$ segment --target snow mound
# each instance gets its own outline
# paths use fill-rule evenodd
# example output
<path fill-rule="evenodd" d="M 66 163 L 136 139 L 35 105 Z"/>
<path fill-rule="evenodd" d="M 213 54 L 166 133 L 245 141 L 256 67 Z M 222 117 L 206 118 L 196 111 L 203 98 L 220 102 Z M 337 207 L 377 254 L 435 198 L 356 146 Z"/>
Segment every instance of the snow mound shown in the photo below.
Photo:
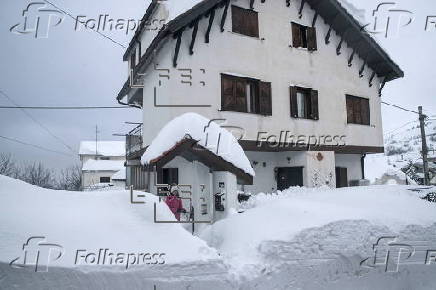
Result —
<path fill-rule="evenodd" d="M 193 236 L 179 224 L 154 224 L 153 207 L 156 202 L 157 219 L 162 220 L 176 220 L 164 202 L 159 203 L 158 198 L 151 194 L 143 192 L 145 204 L 131 204 L 130 199 L 130 192 L 125 190 L 100 192 L 74 192 L 49 190 L 30 185 L 21 181 L 0 175 L 0 262 L 8 263 L 18 257 L 22 256 L 22 247 L 30 237 L 43 236 L 48 243 L 53 243 L 62 246 L 65 254 L 58 260 L 50 262 L 50 266 L 75 267 L 75 262 L 77 251 L 82 249 L 90 253 L 98 253 L 100 249 L 108 249 L 113 253 L 164 253 L 165 264 L 180 264 L 209 261 L 218 259 L 216 251 L 208 247 L 205 242 Z M 90 267 L 95 270 L 101 267 Z"/>
<path fill-rule="evenodd" d="M 98 141 L 96 146 L 96 141 L 80 141 L 79 155 L 96 155 L 96 148 L 97 150 L 97 155 L 105 156 L 110 157 L 121 156 L 125 156 L 125 141 Z"/>
<path fill-rule="evenodd" d="M 230 132 L 213 121 L 195 113 L 185 113 L 171 121 L 163 127 L 151 144 L 146 150 L 141 159 L 142 163 L 148 164 L 157 158 L 163 155 L 170 150 L 187 136 L 199 142 L 197 144 L 202 146 L 250 175 L 255 176 L 255 173 L 251 165 L 242 148 L 234 136 Z"/>
<path fill-rule="evenodd" d="M 356 255 L 365 256 L 378 237 L 394 232 L 398 233 L 406 228 L 433 227 L 426 234 L 418 237 L 419 240 L 433 239 L 436 227 L 436 204 L 421 200 L 417 193 L 409 190 L 408 186 L 373 186 L 338 189 L 323 188 L 319 189 L 295 188 L 273 194 L 260 194 L 252 198 L 245 206 L 245 212 L 237 213 L 206 228 L 200 235 L 212 247 L 216 248 L 224 259 L 236 273 L 246 274 L 250 268 L 262 268 L 274 256 L 283 263 L 289 262 L 287 257 L 307 259 L 310 252 L 319 258 L 323 254 L 332 257 L 325 249 L 334 247 L 333 251 L 347 256 Z M 271 265 L 280 266 L 279 261 L 275 260 Z M 313 251 L 313 247 L 320 251 L 319 255 Z M 282 245 L 274 250 L 274 245 Z"/>

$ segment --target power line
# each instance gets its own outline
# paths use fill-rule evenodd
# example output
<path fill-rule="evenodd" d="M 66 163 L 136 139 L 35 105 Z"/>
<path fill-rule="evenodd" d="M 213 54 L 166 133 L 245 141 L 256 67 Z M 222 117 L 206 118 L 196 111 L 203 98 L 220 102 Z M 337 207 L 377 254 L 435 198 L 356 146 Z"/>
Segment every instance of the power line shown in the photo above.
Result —
<path fill-rule="evenodd" d="M 18 140 L 14 138 L 3 136 L 0 135 L 0 138 L 13 142 L 28 146 L 29 146 L 42 150 L 49 152 L 55 153 L 68 156 L 73 156 L 73 155 L 68 153 L 54 150 L 50 149 L 37 145 L 33 144 Z"/>
<path fill-rule="evenodd" d="M 26 109 L 21 108 L 21 111 L 26 115 L 33 121 L 37 124 L 50 135 L 61 143 L 72 152 L 76 153 L 76 151 L 72 148 L 65 142 L 59 137 L 57 136 L 52 132 L 47 127 L 37 120 L 29 113 L 25 110 Z M 4 92 L 0 89 L 0 94 L 1 94 L 8 99 L 11 103 L 17 107 L 20 107 L 17 103 L 13 101 L 11 97 L 9 96 Z"/>
<path fill-rule="evenodd" d="M 29 110 L 27 109 L 40 110 L 84 110 L 103 109 L 128 109 L 133 107 L 121 106 L 0 106 L 0 109 L 24 109 Z"/>
<path fill-rule="evenodd" d="M 70 13 L 49 1 L 47 0 L 43 0 L 47 3 L 51 5 L 71 18 L 75 21 L 79 22 L 80 23 L 85 26 L 86 29 L 89 29 L 93 31 L 103 37 L 109 40 L 113 43 L 125 49 L 127 48 L 126 46 L 120 43 L 112 38 L 101 32 L 97 30 L 92 29 L 88 27 L 87 28 L 86 22 L 82 21 L 80 21 L 76 18 Z"/>
<path fill-rule="evenodd" d="M 381 103 L 385 105 L 391 106 L 396 108 L 407 112 L 411 112 L 417 114 L 419 114 L 419 112 L 413 110 L 407 109 L 401 106 L 394 104 L 389 103 L 382 101 Z"/>

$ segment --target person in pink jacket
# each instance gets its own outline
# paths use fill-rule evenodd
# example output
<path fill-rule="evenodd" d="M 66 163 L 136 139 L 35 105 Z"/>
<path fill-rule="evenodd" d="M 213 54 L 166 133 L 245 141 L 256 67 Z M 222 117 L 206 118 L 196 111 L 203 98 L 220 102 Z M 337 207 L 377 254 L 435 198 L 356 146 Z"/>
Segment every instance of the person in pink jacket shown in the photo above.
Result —
<path fill-rule="evenodd" d="M 178 221 L 180 221 L 180 213 L 186 213 L 186 211 L 183 207 L 182 201 L 180 197 L 179 196 L 178 188 L 175 184 L 171 186 L 170 195 L 166 198 L 165 202 L 168 206 L 171 211 L 175 216 Z"/>

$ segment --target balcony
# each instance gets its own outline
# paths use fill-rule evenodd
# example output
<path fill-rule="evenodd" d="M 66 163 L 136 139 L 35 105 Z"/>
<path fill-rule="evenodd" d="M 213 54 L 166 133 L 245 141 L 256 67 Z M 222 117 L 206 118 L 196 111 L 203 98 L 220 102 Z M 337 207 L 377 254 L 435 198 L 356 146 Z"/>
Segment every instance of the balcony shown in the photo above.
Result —
<path fill-rule="evenodd" d="M 143 141 L 142 135 L 143 133 L 143 124 L 139 124 L 139 125 L 129 132 L 126 136 L 126 154 L 127 158 L 132 157 L 136 157 L 137 154 L 141 154 Z"/>

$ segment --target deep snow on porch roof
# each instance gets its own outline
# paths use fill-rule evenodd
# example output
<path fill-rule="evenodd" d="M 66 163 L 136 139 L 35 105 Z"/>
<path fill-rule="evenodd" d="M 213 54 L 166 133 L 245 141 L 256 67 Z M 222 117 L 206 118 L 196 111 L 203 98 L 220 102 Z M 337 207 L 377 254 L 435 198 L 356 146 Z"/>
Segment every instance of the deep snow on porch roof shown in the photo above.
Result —
<path fill-rule="evenodd" d="M 189 161 L 198 160 L 210 168 L 217 171 L 228 171 L 234 173 L 237 177 L 250 183 L 255 173 L 244 151 L 232 133 L 226 129 L 224 125 L 219 125 L 217 120 L 210 120 L 196 113 L 186 113 L 168 122 L 160 131 L 151 143 L 147 148 L 141 159 L 142 164 L 157 164 L 162 166 L 178 156 L 182 156 Z"/>

